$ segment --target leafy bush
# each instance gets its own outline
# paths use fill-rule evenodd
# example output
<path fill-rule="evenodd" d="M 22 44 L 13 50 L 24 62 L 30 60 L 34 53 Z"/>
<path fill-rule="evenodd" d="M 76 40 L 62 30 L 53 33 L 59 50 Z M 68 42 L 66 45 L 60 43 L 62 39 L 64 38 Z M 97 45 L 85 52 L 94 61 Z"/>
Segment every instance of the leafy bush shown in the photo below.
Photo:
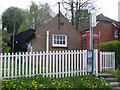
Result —
<path fill-rule="evenodd" d="M 102 78 L 99 78 L 93 75 L 89 76 L 91 75 L 86 75 L 84 76 L 77 77 L 61 78 L 51 79 L 46 77 L 38 76 L 33 77 L 31 78 L 27 77 L 23 78 L 9 79 L 2 79 L 2 85 L 3 89 L 6 88 L 111 88 L 111 87 L 107 81 L 106 83 L 106 80 Z"/>
<path fill-rule="evenodd" d="M 116 56 L 115 55 L 116 59 L 116 66 L 117 68 L 120 64 L 120 41 L 111 41 L 109 42 L 101 43 L 100 46 L 101 51 L 105 51 L 109 52 L 107 51 L 114 52 L 115 52 Z"/>
<path fill-rule="evenodd" d="M 9 53 L 10 49 L 10 48 L 6 42 L 3 42 L 2 45 L 3 53 Z"/>

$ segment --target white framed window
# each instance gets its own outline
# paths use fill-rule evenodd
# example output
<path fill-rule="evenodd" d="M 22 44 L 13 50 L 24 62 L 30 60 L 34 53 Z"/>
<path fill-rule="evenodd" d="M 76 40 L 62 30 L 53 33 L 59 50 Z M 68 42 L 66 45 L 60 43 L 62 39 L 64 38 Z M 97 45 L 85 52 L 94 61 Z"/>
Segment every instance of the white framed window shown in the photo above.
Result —
<path fill-rule="evenodd" d="M 67 47 L 67 35 L 54 34 L 53 36 L 52 34 L 52 46 L 55 47 Z"/>
<path fill-rule="evenodd" d="M 115 34 L 114 32 L 115 35 L 115 38 L 118 38 L 118 30 L 115 30 Z"/>

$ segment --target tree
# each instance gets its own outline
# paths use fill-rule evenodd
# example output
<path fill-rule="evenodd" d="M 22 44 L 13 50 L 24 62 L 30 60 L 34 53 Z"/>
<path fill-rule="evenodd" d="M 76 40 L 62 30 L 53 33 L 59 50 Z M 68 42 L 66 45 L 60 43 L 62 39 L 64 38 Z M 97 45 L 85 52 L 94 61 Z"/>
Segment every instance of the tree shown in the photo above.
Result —
<path fill-rule="evenodd" d="M 32 27 L 30 26 L 33 24 L 30 24 L 30 20 L 28 19 L 29 15 L 28 10 L 23 10 L 25 11 L 21 14 L 23 14 L 23 18 L 21 19 L 23 19 L 21 24 L 18 29 L 18 32 L 17 33 L 23 32 L 24 31 Z"/>
<path fill-rule="evenodd" d="M 91 7 L 92 7 L 91 10 L 95 8 L 93 5 L 94 1 L 95 0 L 75 0 L 77 1 L 71 0 L 67 0 L 69 1 L 62 0 L 62 4 L 64 8 L 67 12 L 68 12 L 70 13 L 66 16 L 69 18 L 68 16 L 72 17 L 70 18 L 71 20 L 71 22 L 76 28 L 78 31 L 78 26 L 80 22 L 83 22 L 89 19 L 89 15 L 88 8 Z"/>
<path fill-rule="evenodd" d="M 39 4 L 38 6 L 35 2 L 32 2 L 30 6 L 30 10 L 28 10 L 28 14 L 26 20 L 27 18 L 26 22 L 27 21 L 28 26 L 32 26 L 30 27 L 36 30 L 40 29 L 38 28 L 40 27 L 47 23 L 48 22 L 51 17 L 52 19 L 52 14 L 53 14 L 52 10 L 51 10 L 49 5 L 47 3 L 43 4 Z"/>
<path fill-rule="evenodd" d="M 31 4 L 29 14 L 30 12 L 30 17 L 28 18 L 30 18 L 32 29 L 33 27 L 36 31 L 37 27 L 37 17 L 39 16 L 38 13 L 39 15 L 39 10 L 37 4 L 36 5 L 33 1 Z"/>
<path fill-rule="evenodd" d="M 2 29 L 1 26 L 2 26 L 2 22 L 1 15 L 0 16 L 0 31 Z"/>
<path fill-rule="evenodd" d="M 11 7 L 7 9 L 3 12 L 2 17 L 2 26 L 3 24 L 2 29 L 6 28 L 8 33 L 12 33 L 14 30 L 15 28 L 15 33 L 16 33 L 23 20 L 23 13 L 22 15 L 23 11 L 23 10 L 19 8 L 15 7 Z"/>

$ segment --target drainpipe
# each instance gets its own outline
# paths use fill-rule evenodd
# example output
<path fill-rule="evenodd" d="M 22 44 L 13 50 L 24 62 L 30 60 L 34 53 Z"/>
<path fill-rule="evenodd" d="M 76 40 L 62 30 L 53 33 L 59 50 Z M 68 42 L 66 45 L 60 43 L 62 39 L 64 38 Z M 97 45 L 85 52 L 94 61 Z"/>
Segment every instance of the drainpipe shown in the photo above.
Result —
<path fill-rule="evenodd" d="M 120 0 L 118 3 L 118 26 L 117 24 L 118 30 L 118 41 L 120 41 Z"/>
<path fill-rule="evenodd" d="M 46 52 L 50 51 L 49 50 L 49 31 L 47 31 L 46 34 Z"/>
<path fill-rule="evenodd" d="M 120 22 L 120 0 L 118 3 L 118 22 Z"/>

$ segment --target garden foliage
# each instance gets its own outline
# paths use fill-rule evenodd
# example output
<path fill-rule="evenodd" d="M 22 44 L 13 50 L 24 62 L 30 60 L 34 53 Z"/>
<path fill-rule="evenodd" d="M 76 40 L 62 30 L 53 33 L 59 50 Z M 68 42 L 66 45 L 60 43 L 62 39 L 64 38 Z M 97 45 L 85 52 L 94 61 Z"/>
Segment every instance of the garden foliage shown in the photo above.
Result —
<path fill-rule="evenodd" d="M 33 78 L 27 77 L 23 78 L 9 79 L 2 79 L 2 86 L 3 90 L 5 88 L 109 88 L 107 89 L 111 88 L 111 87 L 107 81 L 106 83 L 106 80 L 102 78 L 99 78 L 93 75 L 89 76 L 90 75 L 86 75 L 84 76 L 76 77 L 60 78 L 51 79 L 46 77 L 39 76 L 31 77 Z"/>
<path fill-rule="evenodd" d="M 119 67 L 120 65 L 120 41 L 112 41 L 108 42 L 102 43 L 100 45 L 100 49 L 101 51 L 110 52 L 115 52 L 116 62 L 116 67 Z"/>

